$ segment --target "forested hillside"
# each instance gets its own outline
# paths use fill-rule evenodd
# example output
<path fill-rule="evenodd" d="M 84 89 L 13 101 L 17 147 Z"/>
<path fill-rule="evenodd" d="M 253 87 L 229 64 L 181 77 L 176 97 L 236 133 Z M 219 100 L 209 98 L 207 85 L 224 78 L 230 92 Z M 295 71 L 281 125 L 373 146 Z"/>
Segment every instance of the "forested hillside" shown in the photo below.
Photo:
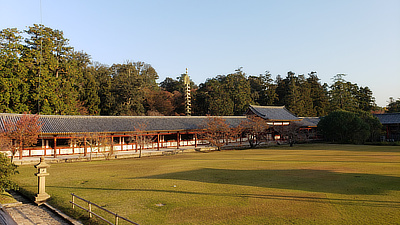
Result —
<path fill-rule="evenodd" d="M 61 31 L 35 24 L 23 31 L 12 28 L 2 30 L 0 34 L 0 113 L 18 113 L 27 112 L 45 114 L 72 115 L 184 115 L 183 77 L 178 75 L 174 78 L 169 77 L 157 84 L 158 75 L 155 68 L 143 62 L 135 62 L 127 61 L 121 64 L 105 65 L 98 62 L 92 62 L 89 54 L 75 51 Z M 269 72 L 259 75 L 248 75 L 240 68 L 227 75 L 212 75 L 203 83 L 197 85 L 192 82 L 192 115 L 242 115 L 250 104 L 263 105 L 284 105 L 297 116 L 323 116 L 332 111 L 339 109 L 350 111 L 372 111 L 376 106 L 372 91 L 367 87 L 360 87 L 356 84 L 345 80 L 345 74 L 339 74 L 333 77 L 331 85 L 322 83 L 315 72 L 297 75 L 290 70 L 285 77 L 278 75 L 274 78 Z"/>

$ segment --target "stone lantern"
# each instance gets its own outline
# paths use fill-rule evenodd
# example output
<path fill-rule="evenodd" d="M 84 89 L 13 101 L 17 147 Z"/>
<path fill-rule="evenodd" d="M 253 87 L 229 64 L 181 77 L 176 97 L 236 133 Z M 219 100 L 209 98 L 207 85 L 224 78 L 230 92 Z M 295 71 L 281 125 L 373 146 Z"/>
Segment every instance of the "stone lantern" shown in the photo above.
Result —
<path fill-rule="evenodd" d="M 38 192 L 36 196 L 35 197 L 35 203 L 39 205 L 43 204 L 46 200 L 50 198 L 50 195 L 45 192 L 45 177 L 49 175 L 48 171 L 47 173 L 47 168 L 51 166 L 44 161 L 44 159 L 43 155 L 40 159 L 40 163 L 34 166 L 34 167 L 38 169 L 38 172 L 34 174 L 38 177 Z"/>

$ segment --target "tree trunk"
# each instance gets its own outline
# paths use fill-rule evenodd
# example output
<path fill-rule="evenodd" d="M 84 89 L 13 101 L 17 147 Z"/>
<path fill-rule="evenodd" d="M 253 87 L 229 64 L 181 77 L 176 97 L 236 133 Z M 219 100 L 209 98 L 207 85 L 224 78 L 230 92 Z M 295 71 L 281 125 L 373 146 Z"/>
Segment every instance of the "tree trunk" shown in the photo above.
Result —
<path fill-rule="evenodd" d="M 19 159 L 22 159 L 22 149 L 23 151 L 22 146 L 22 141 L 20 141 L 19 152 Z"/>

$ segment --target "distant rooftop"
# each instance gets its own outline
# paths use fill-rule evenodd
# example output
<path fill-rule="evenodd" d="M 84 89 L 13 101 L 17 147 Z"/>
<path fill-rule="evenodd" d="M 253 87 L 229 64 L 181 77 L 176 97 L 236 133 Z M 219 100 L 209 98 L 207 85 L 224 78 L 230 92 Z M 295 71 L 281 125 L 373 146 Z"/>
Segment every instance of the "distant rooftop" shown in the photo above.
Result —
<path fill-rule="evenodd" d="M 383 114 L 374 114 L 379 120 L 383 125 L 388 124 L 400 124 L 400 113 L 385 113 Z"/>
<path fill-rule="evenodd" d="M 246 114 L 250 114 L 252 113 L 265 119 L 271 121 L 300 121 L 301 119 L 293 114 L 284 107 L 286 106 L 260 106 L 250 105 L 248 110 L 247 110 Z"/>
<path fill-rule="evenodd" d="M 301 119 L 303 119 L 297 123 L 302 127 L 317 127 L 318 124 L 320 120 L 320 117 L 298 117 Z"/>

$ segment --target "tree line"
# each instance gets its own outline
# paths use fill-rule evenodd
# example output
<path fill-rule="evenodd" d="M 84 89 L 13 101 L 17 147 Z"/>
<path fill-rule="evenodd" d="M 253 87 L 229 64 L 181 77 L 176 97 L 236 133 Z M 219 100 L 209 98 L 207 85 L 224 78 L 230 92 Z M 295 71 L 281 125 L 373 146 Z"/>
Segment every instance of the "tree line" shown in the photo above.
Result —
<path fill-rule="evenodd" d="M 91 61 L 90 55 L 81 51 L 76 51 L 69 44 L 62 31 L 35 24 L 22 31 L 12 28 L 3 29 L 0 33 L 0 112 L 19 113 L 27 112 L 44 114 L 75 115 L 184 115 L 185 107 L 183 74 L 175 78 L 167 77 L 163 82 L 157 83 L 158 75 L 155 69 L 148 63 L 127 61 L 121 64 L 106 65 Z M 299 116 L 323 116 L 338 109 L 354 112 L 373 110 L 376 106 L 372 91 L 367 87 L 362 87 L 345 80 L 345 74 L 339 74 L 333 77 L 331 86 L 321 82 L 316 72 L 297 75 L 290 70 L 285 78 L 279 75 L 274 79 L 268 71 L 260 75 L 248 75 L 240 68 L 229 74 L 215 76 L 198 85 L 191 81 L 192 99 L 192 115 L 242 115 L 250 104 L 263 105 L 285 105 L 290 111 Z"/>

